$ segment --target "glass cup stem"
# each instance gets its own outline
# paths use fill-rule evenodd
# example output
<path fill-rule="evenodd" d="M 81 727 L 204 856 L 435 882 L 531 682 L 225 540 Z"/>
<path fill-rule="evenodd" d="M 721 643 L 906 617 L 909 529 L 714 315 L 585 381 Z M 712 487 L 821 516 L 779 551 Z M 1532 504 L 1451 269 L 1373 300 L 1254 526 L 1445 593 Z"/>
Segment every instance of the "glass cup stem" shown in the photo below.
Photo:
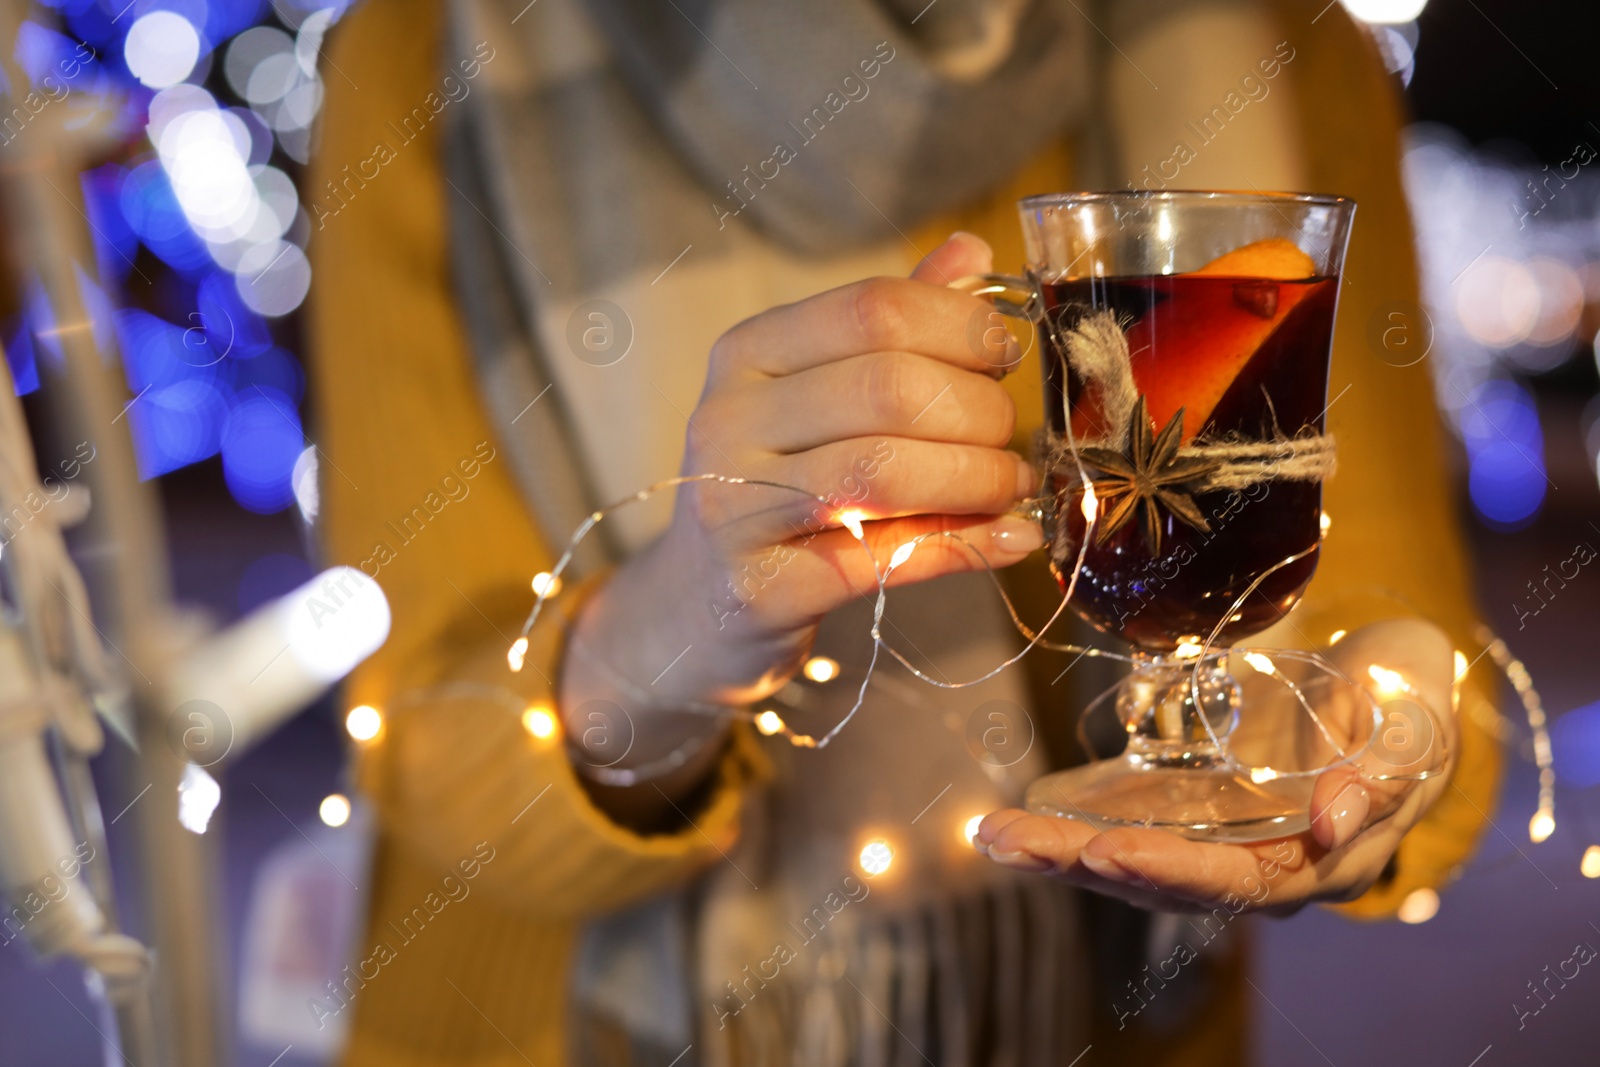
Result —
<path fill-rule="evenodd" d="M 1231 734 L 1238 717 L 1239 689 L 1222 666 L 1223 654 L 1208 656 L 1199 666 L 1199 677 L 1195 677 L 1195 661 L 1167 655 L 1136 653 L 1132 672 L 1117 694 L 1117 713 L 1129 736 L 1127 755 L 1142 765 L 1176 767 L 1216 766 L 1222 760 L 1212 737 L 1223 738 Z"/>

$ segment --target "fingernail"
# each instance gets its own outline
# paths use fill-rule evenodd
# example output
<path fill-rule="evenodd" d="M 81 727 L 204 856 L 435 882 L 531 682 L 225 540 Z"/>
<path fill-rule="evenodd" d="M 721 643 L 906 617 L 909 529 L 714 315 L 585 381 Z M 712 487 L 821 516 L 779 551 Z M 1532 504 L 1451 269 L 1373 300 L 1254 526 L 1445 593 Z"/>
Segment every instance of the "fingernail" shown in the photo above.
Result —
<path fill-rule="evenodd" d="M 991 524 L 990 529 L 992 540 L 999 549 L 1008 554 L 1017 555 L 1025 555 L 1042 547 L 1044 539 L 1042 531 L 1037 523 L 1016 515 L 1005 515 Z"/>
<path fill-rule="evenodd" d="M 947 241 L 953 241 L 959 238 L 963 238 L 982 246 L 991 261 L 988 265 L 992 267 L 992 250 L 987 241 L 978 235 L 964 230 L 957 230 L 952 232 Z"/>
<path fill-rule="evenodd" d="M 1019 456 L 1017 460 L 1017 470 L 1016 501 L 1025 500 L 1033 496 L 1037 485 L 1037 473 L 1031 463 Z"/>
<path fill-rule="evenodd" d="M 1140 880 L 1138 875 L 1124 867 L 1114 859 L 1095 855 L 1086 849 L 1079 853 L 1079 860 L 1084 867 L 1096 875 L 1107 880 L 1129 885 Z"/>
<path fill-rule="evenodd" d="M 990 850 L 987 854 L 991 860 L 1012 869 L 1030 872 L 1040 872 L 1051 869 L 1053 864 L 1029 853 L 1020 851 L 1004 851 Z"/>
<path fill-rule="evenodd" d="M 1327 817 L 1332 827 L 1331 848 L 1338 849 L 1349 843 L 1364 825 L 1370 810 L 1370 797 L 1365 789 L 1357 785 L 1350 785 L 1340 792 L 1331 806 Z"/>

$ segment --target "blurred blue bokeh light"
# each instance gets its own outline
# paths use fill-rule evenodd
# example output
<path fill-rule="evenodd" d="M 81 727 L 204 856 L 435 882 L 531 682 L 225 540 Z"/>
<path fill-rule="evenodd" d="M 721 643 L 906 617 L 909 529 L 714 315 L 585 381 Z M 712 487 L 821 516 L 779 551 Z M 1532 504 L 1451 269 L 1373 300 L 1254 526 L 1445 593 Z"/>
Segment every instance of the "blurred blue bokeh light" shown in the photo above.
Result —
<path fill-rule="evenodd" d="M 1469 492 L 1474 507 L 1491 526 L 1506 530 L 1524 527 L 1536 517 L 1544 501 L 1547 484 L 1543 433 L 1536 407 L 1529 392 L 1519 384 L 1505 379 L 1491 379 L 1476 387 L 1461 414 L 1461 426 L 1469 460 Z"/>
<path fill-rule="evenodd" d="M 261 513 L 272 513 L 287 507 L 294 502 L 292 475 L 295 460 L 305 445 L 298 413 L 289 397 L 274 390 L 255 386 L 235 402 L 228 414 L 222 433 L 221 446 L 224 475 L 228 486 L 237 501 L 247 509 Z"/>
<path fill-rule="evenodd" d="M 1555 719 L 1550 728 L 1555 768 L 1558 777 L 1566 786 L 1582 788 L 1600 785 L 1600 702 L 1575 709 Z"/>
<path fill-rule="evenodd" d="M 19 66 L 34 86 L 50 89 L 51 106 L 80 108 L 86 117 L 113 108 L 111 130 L 128 150 L 82 176 L 82 190 L 94 248 L 98 285 L 85 278 L 84 294 L 113 326 L 132 400 L 126 412 L 142 477 L 153 477 L 220 455 L 226 485 L 242 507 L 270 513 L 292 505 L 291 474 L 305 443 L 299 406 L 304 401 L 305 373 L 296 356 L 279 344 L 263 313 L 280 317 L 290 305 L 246 301 L 234 276 L 252 247 L 271 245 L 285 235 L 303 245 L 305 216 L 284 168 L 305 160 L 314 109 L 285 112 L 279 98 L 241 98 L 253 64 L 267 58 L 246 45 L 229 76 L 222 76 L 232 38 L 260 24 L 275 25 L 302 56 L 294 82 L 320 101 L 315 63 L 323 31 L 351 5 L 343 0 L 42 0 L 61 15 L 59 27 L 48 17 L 22 25 L 15 47 Z M 158 93 L 129 72 L 128 35 L 135 24 L 160 11 L 186 21 L 199 41 L 199 56 L 184 83 Z M 0 326 L 18 393 L 39 389 L 41 364 L 59 360 L 48 303 L 32 283 L 22 312 Z M 233 129 L 238 160 L 213 162 L 202 156 L 204 130 Z M 182 137 L 161 139 L 172 117 L 199 110 L 231 123 L 192 124 Z M 163 42 L 147 36 L 134 44 L 134 64 L 168 59 Z M 237 216 L 217 216 L 219 182 L 243 207 Z"/>

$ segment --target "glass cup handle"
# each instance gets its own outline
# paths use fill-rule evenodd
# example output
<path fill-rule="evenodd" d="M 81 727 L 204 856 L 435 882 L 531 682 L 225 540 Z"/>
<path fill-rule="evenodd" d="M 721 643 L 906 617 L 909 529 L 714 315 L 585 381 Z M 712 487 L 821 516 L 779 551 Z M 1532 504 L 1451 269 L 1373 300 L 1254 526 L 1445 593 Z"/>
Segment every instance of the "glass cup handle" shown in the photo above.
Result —
<path fill-rule="evenodd" d="M 1039 286 L 1030 278 L 998 273 L 985 273 L 966 276 L 949 283 L 949 288 L 989 299 L 1000 313 L 1036 324 L 1044 319 L 1044 299 Z"/>
<path fill-rule="evenodd" d="M 1045 307 L 1043 294 L 1037 283 L 1030 278 L 1000 273 L 985 273 L 966 276 L 949 283 L 950 288 L 990 300 L 997 312 L 1036 325 L 1041 324 L 1045 318 Z M 1013 510 L 1014 513 L 1046 524 L 1046 535 L 1050 536 L 1050 510 L 1043 497 L 1020 502 Z M 1014 369 L 1013 365 L 1002 369 L 1002 375 Z"/>

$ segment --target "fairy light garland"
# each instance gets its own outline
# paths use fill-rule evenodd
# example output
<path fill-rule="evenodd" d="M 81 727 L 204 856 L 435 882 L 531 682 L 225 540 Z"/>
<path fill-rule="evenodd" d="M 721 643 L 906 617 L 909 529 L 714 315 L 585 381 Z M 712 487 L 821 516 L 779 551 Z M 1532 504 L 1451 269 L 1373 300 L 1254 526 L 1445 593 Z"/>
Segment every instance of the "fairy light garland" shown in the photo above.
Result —
<path fill-rule="evenodd" d="M 838 722 L 820 736 L 795 730 L 774 711 L 754 712 L 718 705 L 683 704 L 672 709 L 750 721 L 766 736 L 783 736 L 794 747 L 824 748 L 851 722 L 865 702 L 867 689 L 881 654 L 885 651 L 920 681 L 944 689 L 963 689 L 988 681 L 1016 663 L 1035 647 L 1132 663 L 1132 656 L 1098 648 L 1045 640 L 1044 636 L 1058 620 L 1073 597 L 1098 515 L 1093 486 L 1086 476 L 1080 476 L 1086 503 L 1082 506 L 1088 523 L 1062 597 L 1046 624 L 1035 631 L 1026 625 L 982 553 L 957 531 L 924 532 L 897 546 L 886 565 L 880 564 L 865 536 L 866 513 L 854 508 L 834 512 L 835 521 L 850 534 L 872 562 L 877 588 L 871 628 L 872 650 L 852 706 Z M 977 555 L 1026 645 L 981 676 L 963 681 L 950 681 L 927 674 L 884 638 L 882 631 L 889 581 L 895 571 L 908 564 L 921 544 L 936 537 L 952 539 Z M 829 506 L 828 499 L 801 488 L 771 481 L 713 474 L 678 477 L 656 483 L 588 516 L 573 535 L 548 577 L 508 654 L 508 665 L 516 672 L 524 666 L 530 634 L 579 545 L 594 527 L 618 510 L 647 500 L 659 492 L 687 484 L 711 482 L 731 486 L 755 486 L 795 493 Z M 631 785 L 681 766 L 706 743 L 701 737 L 658 759 L 633 768 L 585 767 L 583 772 L 607 784 Z M 1301 771 L 1249 766 L 1238 762 L 1222 738 L 1218 738 L 1203 715 L 1199 717 L 1222 756 L 1239 772 L 1262 780 L 1317 775 L 1329 767 Z M 650 694 L 622 676 L 576 641 L 572 650 L 591 659 L 607 673 L 619 689 L 647 705 L 658 703 Z M 1219 655 L 1212 651 L 1224 623 L 1220 623 L 1203 642 L 1188 641 L 1178 655 L 1192 654 L 1196 681 L 1202 665 Z M 1319 544 L 1285 559 L 1250 583 L 1228 613 L 1234 612 L 1274 572 L 1320 548 Z M 1318 654 L 1275 650 L 1276 654 L 1301 659 L 1334 674 L 1340 673 Z M 1344 755 L 1330 767 L 1355 759 L 1360 752 Z M 1074 448 L 1070 427 L 1065 437 Z M 1251 650 L 1233 649 L 1239 655 Z"/>
<path fill-rule="evenodd" d="M 1542 701 L 1523 662 L 1512 654 L 1505 642 L 1486 626 L 1479 626 L 1473 635 L 1485 648 L 1487 653 L 1510 682 L 1523 707 L 1532 736 L 1535 761 L 1539 771 L 1538 804 L 1529 824 L 1529 837 L 1534 844 L 1542 843 L 1552 835 L 1556 827 L 1554 812 L 1555 777 L 1551 742 Z"/>
<path fill-rule="evenodd" d="M 677 706 L 673 709 L 751 721 L 763 736 L 782 736 L 794 747 L 821 749 L 839 735 L 860 710 L 881 654 L 886 652 L 920 681 L 944 689 L 962 689 L 985 682 L 1015 664 L 1036 647 L 1132 663 L 1134 657 L 1104 649 L 1046 640 L 1045 635 L 1061 617 L 1075 592 L 1100 509 L 1092 481 L 1081 475 L 1085 529 L 1061 600 L 1044 625 L 1035 631 L 1022 620 L 987 559 L 962 535 L 951 530 L 921 534 L 895 547 L 886 565 L 880 563 L 867 539 L 865 524 L 871 518 L 858 507 L 834 511 L 834 521 L 851 535 L 871 561 L 877 587 L 870 630 L 872 649 L 853 703 L 843 717 L 820 736 L 795 730 L 772 708 L 755 711 L 715 705 Z M 1027 640 L 1022 649 L 975 679 L 953 682 L 928 675 L 882 636 L 890 576 L 912 560 L 918 548 L 931 538 L 949 538 L 977 555 L 1017 631 Z M 1366 742 L 1350 751 L 1338 744 L 1299 686 L 1280 671 L 1273 657 L 1301 662 L 1347 682 L 1352 681 L 1320 653 L 1287 649 L 1215 648 L 1228 619 L 1271 574 L 1319 550 L 1332 524 L 1323 512 L 1316 544 L 1285 558 L 1254 579 L 1205 638 L 1189 637 L 1180 642 L 1174 656 L 1191 663 L 1191 697 L 1198 708 L 1201 670 L 1220 656 L 1235 655 L 1289 689 L 1340 758 L 1310 770 L 1292 770 L 1241 763 L 1204 714 L 1196 717 L 1227 764 L 1254 782 L 1315 776 L 1358 760 L 1370 749 L 1382 721 L 1381 700 L 1405 695 L 1425 707 L 1402 674 L 1379 665 L 1370 666 L 1367 677 L 1373 684 L 1353 686 L 1369 706 L 1373 725 Z M 665 490 L 695 483 L 758 487 L 794 493 L 832 508 L 827 498 L 796 486 L 760 479 L 704 474 L 676 477 L 649 486 L 588 516 L 573 534 L 557 563 L 533 582 L 537 600 L 506 655 L 509 669 L 519 673 L 525 665 L 531 630 L 541 616 L 546 601 L 557 594 L 577 547 L 594 527 L 619 509 L 645 501 Z M 1477 637 L 1512 684 L 1526 711 L 1540 773 L 1539 803 L 1528 832 L 1537 844 L 1554 831 L 1554 775 L 1544 710 L 1526 668 L 1488 628 L 1480 628 Z M 706 743 L 699 738 L 657 760 L 633 768 L 585 768 L 585 773 L 610 784 L 633 785 L 681 766 Z M 1374 780 L 1423 780 L 1441 773 L 1448 760 L 1436 754 L 1435 766 L 1421 772 L 1402 774 L 1361 773 Z M 1105 697 L 1103 693 L 1080 714 L 1079 738 L 1086 741 L 1082 725 Z M 600 661 L 625 692 L 639 689 Z M 807 673 L 817 683 L 837 678 L 837 663 L 824 679 Z M 1065 437 L 1069 448 L 1077 449 L 1069 420 Z M 1039 518 L 1040 508 L 1034 504 L 1031 517 Z"/>

